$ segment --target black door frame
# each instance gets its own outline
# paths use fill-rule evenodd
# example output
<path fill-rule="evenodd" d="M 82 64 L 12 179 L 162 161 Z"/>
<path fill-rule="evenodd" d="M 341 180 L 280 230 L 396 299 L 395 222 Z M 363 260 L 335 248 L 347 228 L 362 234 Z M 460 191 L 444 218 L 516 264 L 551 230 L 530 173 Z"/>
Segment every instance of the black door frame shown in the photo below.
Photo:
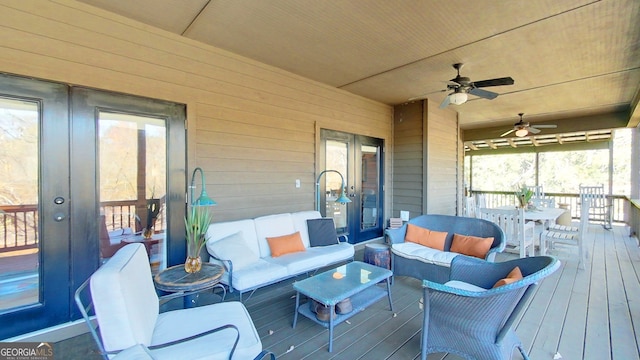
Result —
<path fill-rule="evenodd" d="M 39 286 L 40 301 L 36 304 L 6 310 L 0 314 L 0 335 L 0 340 L 66 323 L 81 317 L 72 299 L 77 287 L 99 267 L 99 219 L 97 156 L 97 113 L 101 110 L 142 115 L 166 120 L 167 136 L 166 252 L 167 267 L 184 262 L 186 251 L 184 239 L 184 217 L 186 210 L 186 105 L 169 102 L 45 81 L 0 73 L 0 97 L 36 102 L 40 109 L 39 174 L 38 224 L 40 237 L 39 264 L 40 279 Z"/>
<path fill-rule="evenodd" d="M 69 151 L 68 91 L 66 85 L 0 74 L 0 96 L 9 99 L 23 100 L 37 103 L 39 107 L 39 130 L 38 158 L 39 174 L 38 185 L 39 189 L 38 206 L 39 249 L 38 254 L 39 270 L 39 303 L 8 310 L 0 314 L 0 339 L 48 327 L 68 321 L 70 309 L 71 297 L 62 295 L 67 293 L 69 288 L 69 211 L 70 201 L 68 177 L 69 173 L 68 155 Z M 58 197 L 65 200 L 59 204 L 53 201 Z"/>
<path fill-rule="evenodd" d="M 321 129 L 319 156 L 319 166 L 317 174 L 326 169 L 326 140 L 333 140 L 348 143 L 348 155 L 347 174 L 343 174 L 347 191 L 347 195 L 353 202 L 346 204 L 348 217 L 347 218 L 347 233 L 350 243 L 357 243 L 383 236 L 384 226 L 384 141 L 381 139 L 355 134 L 332 130 Z M 379 205 L 377 214 L 376 214 L 378 226 L 367 230 L 361 230 L 362 222 L 362 210 L 361 206 L 362 202 L 362 191 L 361 187 L 362 181 L 362 158 L 361 145 L 370 145 L 379 147 L 379 176 L 378 181 Z M 320 209 L 326 209 L 325 197 L 321 197 Z M 321 193 L 325 193 L 324 182 L 320 181 Z"/>

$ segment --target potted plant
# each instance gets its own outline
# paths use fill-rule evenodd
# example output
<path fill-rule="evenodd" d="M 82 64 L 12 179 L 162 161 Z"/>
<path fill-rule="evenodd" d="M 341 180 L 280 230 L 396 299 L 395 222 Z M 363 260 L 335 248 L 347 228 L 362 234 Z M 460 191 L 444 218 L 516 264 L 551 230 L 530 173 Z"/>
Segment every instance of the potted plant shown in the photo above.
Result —
<path fill-rule="evenodd" d="M 185 271 L 188 273 L 194 273 L 200 271 L 202 264 L 202 260 L 200 256 L 200 253 L 207 240 L 206 235 L 207 230 L 211 222 L 212 217 L 207 208 L 195 206 L 193 206 L 185 219 L 186 236 L 187 246 L 187 258 L 185 262 Z"/>
<path fill-rule="evenodd" d="M 523 208 L 527 207 L 533 195 L 533 191 L 524 185 L 522 185 L 516 192 L 515 190 L 515 195 L 517 199 L 519 207 Z"/>

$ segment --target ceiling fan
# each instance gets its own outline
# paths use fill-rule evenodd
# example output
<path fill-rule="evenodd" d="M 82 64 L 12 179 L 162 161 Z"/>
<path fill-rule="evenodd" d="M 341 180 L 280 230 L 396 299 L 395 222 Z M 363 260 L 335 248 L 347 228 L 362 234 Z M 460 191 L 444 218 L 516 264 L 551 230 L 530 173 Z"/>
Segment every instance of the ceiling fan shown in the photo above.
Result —
<path fill-rule="evenodd" d="M 444 108 L 450 104 L 460 105 L 466 102 L 468 98 L 468 93 L 485 99 L 494 99 L 500 94 L 479 88 L 506 85 L 513 85 L 514 81 L 511 77 L 507 77 L 483 80 L 479 81 L 472 81 L 467 77 L 460 76 L 460 69 L 465 65 L 461 63 L 457 63 L 452 65 L 457 72 L 457 76 L 449 81 L 447 85 L 447 89 L 442 91 L 449 91 L 453 90 L 441 103 L 439 107 Z"/>
<path fill-rule="evenodd" d="M 513 129 L 507 131 L 499 136 L 503 137 L 515 131 L 515 137 L 525 137 L 530 133 L 535 134 L 539 133 L 541 128 L 556 128 L 558 125 L 542 125 L 544 124 L 536 125 L 530 125 L 529 122 L 524 122 L 522 116 L 523 118 L 524 113 L 519 113 L 520 121 L 514 124 Z"/>

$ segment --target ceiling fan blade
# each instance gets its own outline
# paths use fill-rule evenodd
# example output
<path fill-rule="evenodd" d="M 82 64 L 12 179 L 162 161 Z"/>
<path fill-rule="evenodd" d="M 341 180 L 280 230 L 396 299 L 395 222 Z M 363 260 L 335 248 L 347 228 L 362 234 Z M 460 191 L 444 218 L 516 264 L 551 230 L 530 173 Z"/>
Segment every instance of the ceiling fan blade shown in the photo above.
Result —
<path fill-rule="evenodd" d="M 502 78 L 498 78 L 479 81 L 474 81 L 472 86 L 479 87 L 499 86 L 504 85 L 512 85 L 514 84 L 514 80 L 510 77 L 504 77 Z"/>
<path fill-rule="evenodd" d="M 447 95 L 444 99 L 439 106 L 440 109 L 446 108 L 449 105 L 450 101 L 449 95 Z"/>
<path fill-rule="evenodd" d="M 529 127 L 528 130 L 531 133 L 536 134 L 541 132 L 542 131 L 534 127 Z"/>
<path fill-rule="evenodd" d="M 515 131 L 515 129 L 512 129 L 500 135 L 500 137 L 503 137 Z"/>
<path fill-rule="evenodd" d="M 476 88 L 472 88 L 467 92 L 470 94 L 483 98 L 491 100 L 494 99 L 498 96 L 498 93 Z"/>
<path fill-rule="evenodd" d="M 557 128 L 557 125 L 552 125 L 554 124 L 547 125 L 541 124 L 539 125 L 531 125 L 531 127 L 538 128 Z"/>

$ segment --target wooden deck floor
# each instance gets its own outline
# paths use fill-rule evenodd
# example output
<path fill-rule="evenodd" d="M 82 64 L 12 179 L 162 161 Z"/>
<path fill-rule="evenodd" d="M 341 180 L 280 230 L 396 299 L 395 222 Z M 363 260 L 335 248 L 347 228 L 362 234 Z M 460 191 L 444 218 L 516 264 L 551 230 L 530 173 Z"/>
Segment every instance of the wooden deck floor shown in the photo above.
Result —
<path fill-rule="evenodd" d="M 640 329 L 640 252 L 635 239 L 628 236 L 628 230 L 620 226 L 608 232 L 597 225 L 590 225 L 586 243 L 589 257 L 584 270 L 578 268 L 576 247 L 559 247 L 553 252 L 563 263 L 561 269 L 542 282 L 526 310 L 517 322 L 515 328 L 532 359 L 553 359 L 557 352 L 565 359 L 629 360 L 639 359 Z M 404 277 L 397 277 L 392 289 L 395 312 L 391 312 L 386 301 L 381 301 L 336 327 L 334 337 L 334 352 L 327 352 L 328 330 L 303 317 L 299 318 L 296 329 L 291 328 L 295 300 L 291 282 L 285 282 L 260 290 L 246 303 L 265 348 L 275 353 L 279 359 L 416 359 L 419 355 L 419 337 L 422 321 L 418 302 L 421 295 L 421 282 L 415 279 Z M 87 359 L 95 347 L 87 334 L 76 338 L 56 343 L 54 349 L 57 357 L 66 359 L 77 358 Z M 444 354 L 433 354 L 428 358 L 454 360 L 460 357 Z M 504 254 L 498 260 L 511 258 L 516 255 Z M 516 351 L 512 359 L 522 359 Z M 203 295 L 201 300 L 207 301 L 209 295 Z"/>

